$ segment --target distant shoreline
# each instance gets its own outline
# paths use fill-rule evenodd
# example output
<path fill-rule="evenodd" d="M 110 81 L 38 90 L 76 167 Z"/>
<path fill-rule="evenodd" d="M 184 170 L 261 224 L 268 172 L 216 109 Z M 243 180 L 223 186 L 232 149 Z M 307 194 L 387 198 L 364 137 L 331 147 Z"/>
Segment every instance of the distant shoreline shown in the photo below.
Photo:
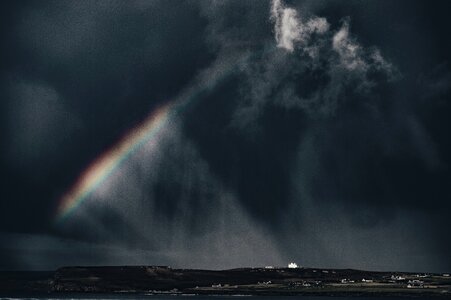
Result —
<path fill-rule="evenodd" d="M 215 271 L 215 270 L 174 269 L 163 266 L 119 266 L 115 267 L 64 267 L 52 272 L 0 272 L 0 295 L 34 296 L 38 295 L 49 298 L 67 295 L 76 295 L 86 297 L 104 294 L 122 296 L 134 295 L 142 298 L 158 295 L 178 296 L 187 295 L 210 296 L 214 295 L 227 296 L 321 296 L 356 297 L 360 296 L 389 297 L 430 297 L 451 299 L 451 279 L 448 274 L 397 272 L 379 272 L 345 269 L 295 268 L 245 268 Z"/>

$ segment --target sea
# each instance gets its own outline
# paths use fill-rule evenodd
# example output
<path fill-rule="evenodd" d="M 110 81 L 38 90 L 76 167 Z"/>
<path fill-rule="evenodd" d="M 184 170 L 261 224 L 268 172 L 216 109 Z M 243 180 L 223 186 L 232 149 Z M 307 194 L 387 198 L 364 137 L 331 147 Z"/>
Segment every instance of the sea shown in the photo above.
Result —
<path fill-rule="evenodd" d="M 41 296 L 0 297 L 0 299 L 35 299 L 40 300 L 49 299 L 53 300 L 62 299 L 67 300 L 71 299 L 78 300 L 99 300 L 103 299 L 107 300 L 128 299 L 151 300 L 206 300 L 210 299 L 219 300 L 239 300 L 243 299 L 250 300 L 297 300 L 295 299 L 304 300 L 400 300 L 413 299 L 410 297 L 354 297 L 350 296 L 346 297 L 335 297 L 313 296 L 248 296 L 244 295 L 228 296 L 217 296 L 179 295 L 147 295 L 103 294 L 84 295 L 70 294 L 59 294 L 55 296 L 51 295 Z M 423 300 L 430 299 L 429 297 L 415 297 L 414 300 Z"/>

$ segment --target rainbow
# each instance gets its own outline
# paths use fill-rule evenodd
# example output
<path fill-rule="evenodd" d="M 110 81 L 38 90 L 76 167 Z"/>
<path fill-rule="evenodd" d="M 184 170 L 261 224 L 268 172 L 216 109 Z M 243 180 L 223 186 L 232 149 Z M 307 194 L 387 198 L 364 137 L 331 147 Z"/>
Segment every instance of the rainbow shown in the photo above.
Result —
<path fill-rule="evenodd" d="M 175 103 L 169 103 L 156 109 L 140 124 L 131 130 L 125 135 L 113 146 L 93 161 L 81 174 L 75 183 L 71 188 L 61 199 L 57 208 L 56 215 L 56 221 L 59 222 L 63 221 L 85 201 L 93 191 L 107 179 L 118 167 L 125 160 L 142 145 L 148 141 L 156 138 L 169 121 L 169 115 Z"/>
<path fill-rule="evenodd" d="M 199 75 L 189 89 L 186 89 L 177 99 L 156 109 L 140 124 L 131 130 L 109 149 L 93 161 L 80 175 L 68 192 L 64 194 L 58 202 L 55 215 L 55 222 L 60 223 L 64 221 L 78 208 L 85 202 L 94 191 L 113 174 L 115 170 L 141 146 L 147 142 L 156 138 L 161 134 L 163 129 L 168 126 L 171 118 L 176 116 L 194 102 L 203 92 L 207 92 L 213 89 L 217 84 L 240 69 L 236 67 L 247 60 L 251 57 L 250 53 L 246 53 L 238 57 L 231 57 L 215 64 L 207 70 Z"/>

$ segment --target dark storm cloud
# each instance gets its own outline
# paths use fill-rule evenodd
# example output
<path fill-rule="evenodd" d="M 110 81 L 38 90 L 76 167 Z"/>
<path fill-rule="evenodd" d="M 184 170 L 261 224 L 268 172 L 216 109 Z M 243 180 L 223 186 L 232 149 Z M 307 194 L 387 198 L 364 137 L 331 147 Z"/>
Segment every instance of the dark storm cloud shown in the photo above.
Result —
<path fill-rule="evenodd" d="M 297 251 L 308 254 L 307 262 L 316 253 L 323 253 L 318 263 L 332 263 L 337 252 L 342 252 L 341 260 L 350 257 L 367 264 L 360 267 L 384 268 L 375 261 L 370 263 L 367 256 L 377 256 L 387 249 L 387 245 L 393 245 L 393 256 L 400 266 L 426 269 L 429 262 L 438 267 L 441 263 L 429 261 L 426 252 L 446 253 L 449 248 L 449 241 L 427 239 L 432 231 L 445 235 L 443 224 L 447 214 L 439 212 L 444 208 L 449 209 L 448 199 L 446 161 L 443 157 L 447 144 L 437 145 L 422 115 L 425 110 L 431 112 L 436 108 L 437 98 L 425 105 L 423 91 L 430 90 L 424 84 L 418 85 L 418 75 L 409 73 L 413 68 L 398 69 L 395 62 L 399 60 L 402 67 L 405 59 L 394 55 L 387 59 L 383 52 L 398 54 L 386 41 L 379 47 L 369 44 L 365 34 L 380 39 L 375 33 L 375 29 L 366 24 L 366 32 L 357 27 L 358 37 L 352 30 L 365 21 L 355 15 L 366 9 L 354 1 L 348 6 L 340 5 L 340 12 L 353 13 L 352 17 L 331 15 L 337 3 L 304 3 L 300 9 L 276 1 L 259 17 L 272 21 L 275 27 L 270 35 L 262 35 L 247 48 L 259 43 L 261 51 L 240 67 L 242 74 L 239 83 L 230 82 L 228 86 L 211 97 L 211 107 L 206 104 L 194 112 L 198 121 L 188 123 L 188 131 L 200 145 L 200 149 L 215 171 L 239 194 L 239 198 L 250 213 L 278 235 L 281 244 L 289 245 L 288 256 L 298 255 Z M 343 235 L 355 236 L 378 234 L 387 236 L 383 244 L 366 241 L 360 252 L 347 249 L 347 240 L 315 241 L 314 236 L 329 236 L 327 228 L 338 228 L 336 218 L 342 219 Z M 229 30 L 224 25 L 217 41 L 229 45 L 242 38 L 247 28 L 258 22 L 257 18 L 245 24 L 241 23 Z M 405 40 L 406 26 L 401 20 L 394 18 L 395 31 L 384 38 Z M 426 220 L 412 223 L 405 230 L 414 232 L 408 244 L 401 237 L 406 234 L 395 229 L 415 218 Z M 409 22 L 412 6 L 403 11 L 404 5 L 388 5 Z M 419 241 L 427 245 L 416 255 L 405 255 Z M 228 14 L 222 14 L 217 24 L 227 24 Z M 373 8 L 383 20 L 384 13 L 377 3 Z M 446 91 L 446 74 L 437 88 Z M 313 233 L 304 228 L 319 226 L 323 229 Z M 298 228 L 304 233 L 297 235 L 293 234 L 293 228 Z M 247 19 L 249 13 L 243 12 L 242 22 Z M 273 51 L 274 37 L 279 48 Z M 243 49 L 225 48 L 229 51 L 243 51 Z M 414 2 L 414 10 L 422 6 Z M 329 17 L 316 16 L 315 11 Z M 287 218 L 286 227 L 279 228 Z M 413 217 L 410 210 L 420 214 Z M 309 201 L 316 202 L 313 209 Z M 324 205 L 329 205 L 329 215 Z M 213 23 L 218 19 L 214 14 Z"/>
<path fill-rule="evenodd" d="M 142 3 L 138 1 L 126 4 L 112 1 L 99 3 L 85 2 L 32 2 L 22 8 L 5 2 L 3 11 L 14 16 L 3 19 L 5 23 L 2 47 L 6 59 L 2 63 L 2 99 L 3 127 L 5 139 L 2 149 L 2 164 L 7 188 L 4 194 L 6 198 L 14 196 L 15 201 L 5 205 L 3 222 L 6 227 L 18 229 L 30 223 L 36 224 L 36 230 L 47 226 L 47 220 L 57 199 L 90 161 L 118 138 L 127 129 L 133 126 L 159 103 L 170 100 L 178 91 L 209 59 L 208 53 L 202 42 L 204 21 L 199 17 L 196 8 L 184 3 L 169 6 L 162 2 Z M 37 172 L 42 182 L 24 189 L 21 184 L 27 184 Z M 38 213 L 28 216 L 29 209 Z M 178 26 L 189 21 L 189 26 Z M 25 168 L 34 169 L 29 174 Z M 28 221 L 21 220 L 21 213 Z M 6 213 L 6 207 L 14 214 Z"/>
<path fill-rule="evenodd" d="M 168 264 L 178 266 L 221 268 L 246 265 L 280 264 L 292 259 L 308 265 L 380 269 L 449 270 L 450 241 L 444 237 L 449 224 L 449 148 L 450 78 L 448 42 L 442 38 L 450 32 L 444 21 L 445 1 L 431 7 L 419 1 L 402 1 L 394 3 L 343 1 L 216 1 L 171 3 L 166 1 L 82 2 L 31 2 L 23 6 L 2 4 L 12 17 L 1 19 L 9 30 L 2 29 L 2 91 L 2 128 L 5 138 L 1 152 L 2 180 L 1 222 L 2 268 L 53 268 L 61 264 Z M 158 105 L 169 100 L 189 98 L 199 88 L 195 101 L 173 120 L 157 140 L 142 147 L 89 197 L 67 222 L 53 227 L 51 214 L 56 201 L 88 163 L 115 142 L 125 130 L 137 124 Z"/>
<path fill-rule="evenodd" d="M 155 264 L 167 264 L 171 261 L 166 257 L 164 253 L 156 253 L 150 250 L 146 250 L 125 248 L 109 243 L 94 243 L 42 234 L 5 234 L 0 237 L 0 243 L 4 245 L 2 251 L 6 253 L 6 257 L 13 253 L 8 260 L 4 260 L 4 268 L 9 269 L 32 270 L 53 270 L 61 266 L 66 265 L 68 261 L 75 265 L 105 265 L 110 264 L 113 260 L 117 265 L 136 264 L 140 264 L 144 261 Z"/>
<path fill-rule="evenodd" d="M 217 42 L 225 47 L 241 39 L 245 28 L 254 28 L 253 23 L 260 23 L 258 18 L 266 20 L 274 28 L 256 41 L 264 51 L 257 51 L 250 59 L 239 66 L 241 73 L 238 83 L 231 81 L 228 86 L 214 94 L 203 107 L 193 112 L 202 115 L 196 122 L 188 122 L 187 127 L 202 146 L 207 139 L 205 154 L 210 163 L 225 180 L 241 193 L 241 199 L 258 218 L 274 220 L 280 218 L 289 198 L 290 161 L 294 160 L 301 133 L 312 119 L 332 116 L 347 103 L 353 106 L 372 105 L 377 99 L 379 90 L 395 79 L 396 68 L 383 57 L 376 47 L 365 49 L 350 33 L 349 20 L 339 22 L 333 29 L 326 19 L 315 16 L 303 16 L 294 9 L 287 7 L 282 2 L 274 1 L 256 18 L 248 18 L 246 10 L 237 28 L 228 31 L 227 15 L 217 18 L 212 9 L 208 10 L 211 15 L 215 36 L 220 32 Z M 228 51 L 252 51 L 253 44 L 248 46 L 243 42 L 240 48 L 227 48 Z M 207 124 L 218 127 L 213 130 L 201 130 Z M 220 136 L 215 135 L 219 131 L 226 132 Z M 212 146 L 211 139 L 215 140 Z"/>
<path fill-rule="evenodd" d="M 9 113 L 6 127 L 11 134 L 7 137 L 9 142 L 5 147 L 7 162 L 23 172 L 39 180 L 41 170 L 46 169 L 54 169 L 61 161 L 62 157 L 61 153 L 67 151 L 64 147 L 75 130 L 79 130 L 81 125 L 76 115 L 71 114 L 64 106 L 64 102 L 54 89 L 46 86 L 28 82 L 16 82 L 10 84 L 9 101 L 7 109 Z"/>

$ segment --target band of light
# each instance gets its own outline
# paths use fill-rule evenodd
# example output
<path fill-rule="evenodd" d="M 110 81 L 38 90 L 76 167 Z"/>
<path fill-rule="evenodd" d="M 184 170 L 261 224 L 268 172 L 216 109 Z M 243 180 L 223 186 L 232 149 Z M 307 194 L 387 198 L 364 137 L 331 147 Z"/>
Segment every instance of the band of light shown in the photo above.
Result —
<path fill-rule="evenodd" d="M 237 71 L 237 66 L 245 62 L 251 57 L 250 52 L 239 57 L 231 57 L 228 61 L 223 62 L 212 69 L 208 76 L 202 77 L 189 89 L 184 92 L 178 100 L 165 105 L 155 110 L 139 125 L 133 129 L 114 145 L 91 163 L 86 170 L 82 172 L 75 183 L 71 188 L 59 201 L 56 212 L 55 219 L 57 223 L 63 221 L 77 209 L 92 193 L 101 184 L 135 151 L 142 145 L 148 141 L 153 139 L 159 135 L 164 127 L 168 125 L 171 115 L 175 115 L 184 110 L 198 98 L 200 94 L 210 91 L 222 81 Z"/>
<path fill-rule="evenodd" d="M 56 221 L 62 221 L 74 211 L 77 207 L 81 205 L 96 188 L 109 177 L 112 172 L 138 148 L 147 141 L 156 137 L 168 121 L 168 116 L 171 108 L 174 104 L 170 103 L 155 110 L 139 125 L 131 130 L 112 147 L 100 156 L 81 174 L 76 182 L 69 191 L 62 198 L 57 208 L 56 217 Z"/>

